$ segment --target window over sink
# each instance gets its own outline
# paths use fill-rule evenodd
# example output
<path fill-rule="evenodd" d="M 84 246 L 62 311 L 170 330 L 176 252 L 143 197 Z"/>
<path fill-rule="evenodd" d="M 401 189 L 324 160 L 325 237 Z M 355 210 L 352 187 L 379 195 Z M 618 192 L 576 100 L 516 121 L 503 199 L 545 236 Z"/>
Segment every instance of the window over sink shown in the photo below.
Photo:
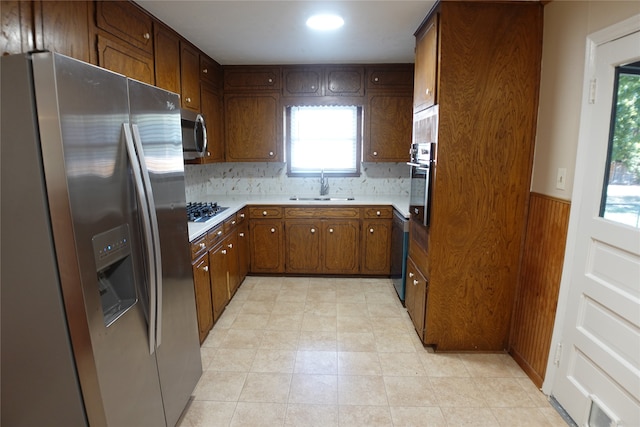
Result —
<path fill-rule="evenodd" d="M 360 176 L 360 155 L 362 120 L 362 107 L 356 105 L 306 106 L 289 106 L 286 110 L 286 129 L 287 171 L 289 176 L 318 176 L 321 172 L 329 176 Z"/>

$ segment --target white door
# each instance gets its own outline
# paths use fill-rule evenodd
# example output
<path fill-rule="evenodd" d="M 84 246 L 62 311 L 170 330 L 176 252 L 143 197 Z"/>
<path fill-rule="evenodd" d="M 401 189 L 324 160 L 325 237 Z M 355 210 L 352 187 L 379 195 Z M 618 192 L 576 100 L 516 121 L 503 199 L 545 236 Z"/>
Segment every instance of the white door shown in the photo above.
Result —
<path fill-rule="evenodd" d="M 565 267 L 561 284 L 566 294 L 559 302 L 550 361 L 552 386 L 551 393 L 579 426 L 640 426 L 640 230 L 637 223 L 610 213 L 613 203 L 605 197 L 619 187 L 604 179 L 607 170 L 613 99 L 617 67 L 640 61 L 640 15 L 624 23 L 627 36 L 621 37 L 619 25 L 616 31 L 600 32 L 598 41 L 593 41 L 588 53 L 585 77 L 585 94 L 583 104 L 573 200 Z M 640 207 L 640 185 L 627 188 L 638 195 L 636 208 Z M 640 128 L 640 117 L 636 117 L 638 124 L 636 129 Z M 607 213 L 601 213 L 605 205 Z M 640 135 L 636 141 L 640 146 Z"/>

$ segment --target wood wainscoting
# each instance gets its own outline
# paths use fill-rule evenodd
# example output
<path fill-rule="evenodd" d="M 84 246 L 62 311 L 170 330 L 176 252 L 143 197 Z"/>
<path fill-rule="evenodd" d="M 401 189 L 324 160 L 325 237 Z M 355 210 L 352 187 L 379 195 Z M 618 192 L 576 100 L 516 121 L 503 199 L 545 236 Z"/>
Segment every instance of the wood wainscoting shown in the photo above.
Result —
<path fill-rule="evenodd" d="M 555 317 L 564 258 L 570 208 L 570 202 L 531 192 L 525 240 L 511 330 L 509 352 L 537 386 L 541 387 L 545 375 Z"/>

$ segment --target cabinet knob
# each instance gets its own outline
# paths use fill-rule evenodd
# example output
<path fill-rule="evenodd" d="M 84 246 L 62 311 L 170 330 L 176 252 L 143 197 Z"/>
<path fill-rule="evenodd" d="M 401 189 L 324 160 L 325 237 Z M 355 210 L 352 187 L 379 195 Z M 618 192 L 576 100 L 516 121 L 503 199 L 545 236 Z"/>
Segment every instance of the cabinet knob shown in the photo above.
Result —
<path fill-rule="evenodd" d="M 231 243 L 227 245 L 229 249 L 232 249 L 233 247 L 233 243 L 232 245 Z"/>
<path fill-rule="evenodd" d="M 221 254 L 226 255 L 227 253 L 227 251 L 223 249 L 222 251 L 221 249 Z"/>
<path fill-rule="evenodd" d="M 369 231 L 372 235 L 374 233 L 374 229 L 372 228 L 370 228 Z"/>
<path fill-rule="evenodd" d="M 427 95 L 431 95 L 431 89 L 427 88 L 425 91 L 426 96 Z"/>
<path fill-rule="evenodd" d="M 200 249 L 204 249 L 206 246 L 206 244 L 204 243 L 200 243 L 199 245 Z"/>
<path fill-rule="evenodd" d="M 271 228 L 270 232 L 271 230 L 271 233 L 275 233 L 276 229 L 275 231 L 275 228 Z"/>
<path fill-rule="evenodd" d="M 146 40 L 149 40 L 150 38 L 150 33 L 147 32 L 143 34 L 143 38 Z"/>
<path fill-rule="evenodd" d="M 413 280 L 413 285 L 415 286 L 420 282 L 418 280 Z"/>
<path fill-rule="evenodd" d="M 329 232 L 332 233 L 334 232 L 334 229 L 333 228 L 329 228 Z"/>
<path fill-rule="evenodd" d="M 209 266 L 204 266 L 203 269 L 203 271 L 208 272 L 209 270 Z"/>
<path fill-rule="evenodd" d="M 245 218 L 245 214 L 243 213 L 241 213 L 240 216 L 241 218 Z"/>
<path fill-rule="evenodd" d="M 316 88 L 315 85 L 312 85 L 311 88 L 313 90 L 317 89 Z"/>
<path fill-rule="evenodd" d="M 268 83 L 273 83 L 273 78 L 268 78 Z"/>
<path fill-rule="evenodd" d="M 208 74 L 208 70 L 209 69 L 205 68 L 201 71 L 205 74 Z"/>
<path fill-rule="evenodd" d="M 375 150 L 372 154 L 374 155 L 372 156 L 377 156 L 378 154 L 377 150 L 376 152 Z"/>
<path fill-rule="evenodd" d="M 375 81 L 373 82 L 378 82 L 379 80 L 378 76 L 377 78 L 376 76 L 373 80 Z"/>
<path fill-rule="evenodd" d="M 217 236 L 220 236 L 224 233 L 222 232 L 224 231 L 220 230 L 217 232 Z"/>
<path fill-rule="evenodd" d="M 379 216 L 381 216 L 381 211 L 376 211 L 376 215 Z"/>
<path fill-rule="evenodd" d="M 236 220 L 232 220 L 231 224 L 234 225 L 236 224 Z"/>
<path fill-rule="evenodd" d="M 239 237 L 245 237 L 245 233 L 241 232 L 237 235 L 239 235 Z"/>
<path fill-rule="evenodd" d="M 409 278 L 413 278 L 414 277 L 414 273 L 410 272 L 409 274 Z"/>
<path fill-rule="evenodd" d="M 191 103 L 191 99 L 192 98 L 188 97 L 186 99 L 185 97 L 185 102 L 187 103 Z"/>
<path fill-rule="evenodd" d="M 272 151 L 270 151 L 269 154 L 270 157 L 273 157 L 274 156 L 274 152 Z"/>
<path fill-rule="evenodd" d="M 263 211 L 262 214 L 263 216 L 267 216 L 267 211 Z"/>
<path fill-rule="evenodd" d="M 316 232 L 315 228 L 311 228 L 310 232 L 312 233 L 312 234 Z"/>

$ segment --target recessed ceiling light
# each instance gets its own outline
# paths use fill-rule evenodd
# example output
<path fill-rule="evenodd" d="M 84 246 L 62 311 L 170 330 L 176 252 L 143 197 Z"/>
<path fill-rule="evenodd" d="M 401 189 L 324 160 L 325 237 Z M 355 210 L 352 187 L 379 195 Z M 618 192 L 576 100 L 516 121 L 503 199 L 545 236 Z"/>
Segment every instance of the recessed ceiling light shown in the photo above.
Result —
<path fill-rule="evenodd" d="M 312 15 L 306 22 L 306 25 L 311 28 L 317 30 L 334 30 L 339 28 L 343 26 L 344 22 L 343 18 L 337 15 L 325 14 Z"/>

